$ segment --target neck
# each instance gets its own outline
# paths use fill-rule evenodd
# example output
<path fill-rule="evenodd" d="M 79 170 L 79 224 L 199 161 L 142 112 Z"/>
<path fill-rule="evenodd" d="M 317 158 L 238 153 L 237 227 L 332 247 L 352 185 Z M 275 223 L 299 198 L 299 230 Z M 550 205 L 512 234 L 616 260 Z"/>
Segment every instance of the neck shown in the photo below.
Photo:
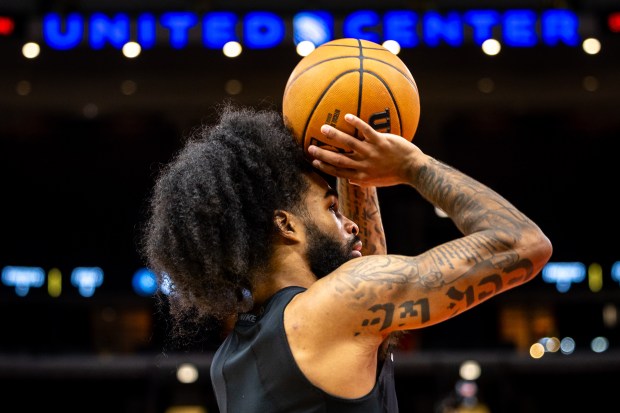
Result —
<path fill-rule="evenodd" d="M 316 281 L 316 277 L 311 271 L 305 257 L 301 256 L 295 249 L 284 246 L 276 248 L 271 260 L 271 264 L 265 273 L 256 277 L 252 293 L 255 306 L 260 306 L 278 291 L 289 286 L 298 286 L 306 288 L 310 286 Z"/>

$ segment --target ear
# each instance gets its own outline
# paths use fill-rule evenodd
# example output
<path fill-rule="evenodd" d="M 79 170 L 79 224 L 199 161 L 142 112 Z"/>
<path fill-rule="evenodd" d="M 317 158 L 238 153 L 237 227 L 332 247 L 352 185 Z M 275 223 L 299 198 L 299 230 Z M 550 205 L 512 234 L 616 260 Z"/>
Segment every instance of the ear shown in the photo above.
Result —
<path fill-rule="evenodd" d="M 273 221 L 277 231 L 277 233 L 287 240 L 290 241 L 299 241 L 298 224 L 297 226 L 296 216 L 288 211 L 282 210 L 275 210 L 273 217 Z"/>

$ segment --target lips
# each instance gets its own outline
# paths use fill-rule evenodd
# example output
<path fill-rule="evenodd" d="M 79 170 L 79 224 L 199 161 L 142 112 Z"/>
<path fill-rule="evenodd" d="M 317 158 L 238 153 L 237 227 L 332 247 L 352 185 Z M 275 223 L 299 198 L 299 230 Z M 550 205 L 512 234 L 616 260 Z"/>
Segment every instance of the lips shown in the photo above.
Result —
<path fill-rule="evenodd" d="M 352 256 L 355 257 L 361 257 L 362 255 L 361 251 L 362 247 L 362 243 L 361 241 L 357 241 L 353 246 Z"/>

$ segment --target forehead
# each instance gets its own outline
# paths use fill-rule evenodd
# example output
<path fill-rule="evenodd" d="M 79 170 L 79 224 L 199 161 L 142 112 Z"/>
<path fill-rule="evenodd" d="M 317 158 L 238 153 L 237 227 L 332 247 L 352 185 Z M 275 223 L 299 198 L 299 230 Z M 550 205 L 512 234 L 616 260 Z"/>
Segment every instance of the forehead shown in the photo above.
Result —
<path fill-rule="evenodd" d="M 322 177 L 319 174 L 313 173 L 307 176 L 309 183 L 309 188 L 307 194 L 308 200 L 313 199 L 315 200 L 320 199 L 324 199 L 330 196 L 337 196 L 336 190 L 330 186 L 328 182 Z"/>

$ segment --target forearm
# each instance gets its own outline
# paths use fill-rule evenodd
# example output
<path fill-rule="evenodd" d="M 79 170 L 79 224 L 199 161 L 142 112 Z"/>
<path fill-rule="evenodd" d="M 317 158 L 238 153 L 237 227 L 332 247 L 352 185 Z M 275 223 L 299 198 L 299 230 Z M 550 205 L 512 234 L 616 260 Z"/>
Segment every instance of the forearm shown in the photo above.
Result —
<path fill-rule="evenodd" d="M 363 243 L 363 247 L 362 251 L 363 255 L 373 255 L 386 254 L 387 252 L 385 236 L 380 211 L 377 191 L 375 187 L 361 187 L 349 184 L 346 179 L 338 179 L 338 188 L 341 212 L 356 223 L 360 230 L 359 235 Z"/>
<path fill-rule="evenodd" d="M 429 156 L 422 155 L 420 163 L 414 167 L 410 177 L 410 182 L 424 198 L 443 211 L 450 217 L 461 232 L 466 235 L 485 230 L 501 231 L 504 235 L 508 235 L 512 238 L 518 239 L 520 232 L 529 229 L 539 231 L 538 227 L 527 217 L 503 197 L 485 185 L 455 169 Z"/>

